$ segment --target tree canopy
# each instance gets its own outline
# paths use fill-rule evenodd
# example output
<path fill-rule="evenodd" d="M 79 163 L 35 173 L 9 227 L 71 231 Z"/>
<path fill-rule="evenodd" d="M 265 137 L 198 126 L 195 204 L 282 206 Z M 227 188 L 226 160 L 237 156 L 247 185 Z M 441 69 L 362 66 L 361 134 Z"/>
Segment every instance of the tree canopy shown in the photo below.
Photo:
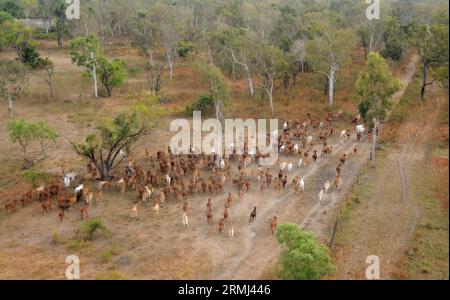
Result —
<path fill-rule="evenodd" d="M 362 99 L 359 107 L 361 115 L 366 121 L 372 124 L 373 118 L 376 118 L 381 121 L 386 117 L 387 110 L 391 105 L 390 98 L 400 87 L 400 83 L 393 75 L 384 60 L 379 54 L 373 52 L 369 54 L 365 69 L 359 78 L 356 83 L 356 88 L 359 95 Z"/>
<path fill-rule="evenodd" d="M 281 255 L 282 270 L 281 275 L 283 279 L 294 280 L 316 280 L 320 279 L 324 276 L 334 272 L 334 268 L 326 246 L 317 243 L 313 234 L 309 232 L 301 230 L 296 224 L 288 224 L 279 224 L 276 230 L 277 241 L 285 247 Z"/>

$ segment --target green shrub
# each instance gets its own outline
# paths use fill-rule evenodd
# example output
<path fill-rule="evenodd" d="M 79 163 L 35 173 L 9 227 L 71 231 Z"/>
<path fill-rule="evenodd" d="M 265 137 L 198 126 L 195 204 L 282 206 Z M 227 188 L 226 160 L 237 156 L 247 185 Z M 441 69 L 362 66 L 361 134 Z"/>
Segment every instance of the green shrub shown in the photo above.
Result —
<path fill-rule="evenodd" d="M 177 51 L 179 56 L 183 58 L 187 57 L 194 47 L 194 45 L 193 43 L 189 41 L 181 40 L 178 44 L 178 46 Z"/>
<path fill-rule="evenodd" d="M 403 50 L 401 42 L 397 40 L 394 39 L 387 42 L 384 47 L 380 52 L 381 56 L 384 58 L 388 58 L 394 61 L 400 61 L 403 55 Z"/>
<path fill-rule="evenodd" d="M 37 186 L 38 182 L 47 183 L 48 183 L 50 179 L 50 175 L 47 172 L 34 169 L 30 169 L 23 171 L 21 174 L 22 177 L 28 181 L 35 187 Z"/>
<path fill-rule="evenodd" d="M 68 244 L 68 248 L 73 250 L 77 250 L 78 251 L 83 250 L 89 247 L 90 246 L 90 242 L 83 239 L 78 239 L 77 238 L 69 240 Z"/>
<path fill-rule="evenodd" d="M 88 240 L 93 238 L 94 234 L 99 230 L 103 232 L 104 233 L 109 233 L 109 232 L 105 225 L 104 225 L 102 220 L 98 219 L 93 219 L 88 221 L 81 225 L 81 230 L 85 235 Z"/>
<path fill-rule="evenodd" d="M 45 31 L 43 32 L 41 32 L 35 31 L 33 34 L 34 39 L 39 40 L 56 40 L 56 34 L 53 32 L 46 33 Z"/>
<path fill-rule="evenodd" d="M 142 70 L 140 68 L 134 67 L 129 67 L 127 71 L 130 76 L 137 76 Z"/>
<path fill-rule="evenodd" d="M 101 251 L 100 256 L 103 261 L 109 261 L 114 255 L 118 255 L 120 252 L 120 246 L 116 244 L 112 244 L 111 246 Z"/>
<path fill-rule="evenodd" d="M 279 243 L 285 245 L 286 247 L 281 255 L 281 263 L 282 267 L 281 274 L 282 278 L 289 280 L 317 280 L 328 274 L 332 273 L 335 269 L 328 252 L 328 248 L 317 243 L 312 233 L 302 230 L 295 224 L 290 224 L 288 223 L 279 225 L 276 231 L 276 236 Z"/>
<path fill-rule="evenodd" d="M 189 113 L 191 113 L 194 111 L 209 112 L 214 110 L 215 102 L 214 97 L 211 95 L 201 95 L 196 101 L 186 108 Z"/>

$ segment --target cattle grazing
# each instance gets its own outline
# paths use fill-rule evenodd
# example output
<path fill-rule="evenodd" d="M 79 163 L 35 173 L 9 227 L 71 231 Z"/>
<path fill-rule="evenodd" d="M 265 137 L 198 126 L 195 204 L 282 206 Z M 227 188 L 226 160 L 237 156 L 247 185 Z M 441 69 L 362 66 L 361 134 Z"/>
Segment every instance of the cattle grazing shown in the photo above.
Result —
<path fill-rule="evenodd" d="M 231 240 L 234 238 L 234 225 L 232 222 L 229 227 L 228 233 L 230 241 Z"/>
<path fill-rule="evenodd" d="M 223 218 L 221 219 L 220 219 L 218 224 L 219 226 L 219 233 L 224 229 L 225 219 Z"/>
<path fill-rule="evenodd" d="M 48 213 L 48 212 L 52 207 L 52 203 L 50 199 L 48 200 L 44 203 L 42 205 L 43 213 L 44 215 Z"/>
<path fill-rule="evenodd" d="M 75 179 L 76 178 L 76 174 L 72 172 L 72 173 L 65 174 L 62 179 L 63 179 L 64 186 L 67 188 L 69 188 L 72 183 Z"/>
<path fill-rule="evenodd" d="M 186 212 L 183 212 L 182 219 L 182 223 L 184 227 L 188 227 L 188 222 L 189 224 L 188 220 L 188 217 Z"/>
<path fill-rule="evenodd" d="M 62 210 L 66 211 L 67 209 L 67 212 L 70 208 L 70 204 L 65 202 L 60 204 L 59 205 L 59 209 Z"/>
<path fill-rule="evenodd" d="M 312 156 L 314 162 L 316 162 L 318 157 L 317 152 L 317 150 L 314 150 L 314 152 Z"/>
<path fill-rule="evenodd" d="M 77 187 L 76 187 L 74 191 L 75 191 L 76 199 L 77 202 L 81 202 L 83 197 L 83 192 L 84 186 L 85 185 L 81 184 Z"/>
<path fill-rule="evenodd" d="M 300 187 L 302 191 L 305 191 L 305 186 L 304 177 L 302 177 L 299 184 L 300 184 Z"/>
<path fill-rule="evenodd" d="M 82 220 L 84 220 L 88 218 L 88 209 L 85 205 L 85 207 L 82 207 L 80 210 L 81 221 Z"/>
<path fill-rule="evenodd" d="M 125 178 L 121 178 L 118 182 L 117 180 L 117 185 L 118 189 L 122 195 L 124 195 L 126 188 L 126 183 L 124 179 Z"/>
<path fill-rule="evenodd" d="M 137 204 L 135 204 L 130 210 L 130 217 L 132 220 L 135 219 L 137 220 L 138 218 L 138 211 Z"/>
<path fill-rule="evenodd" d="M 341 185 L 341 179 L 340 175 L 337 175 L 333 182 L 334 186 L 339 190 Z"/>
<path fill-rule="evenodd" d="M 255 206 L 251 213 L 249 221 L 249 223 L 253 223 L 256 218 L 256 208 Z"/>
<path fill-rule="evenodd" d="M 232 197 L 231 193 L 229 193 L 227 198 L 226 201 L 226 205 L 227 207 L 231 207 L 232 203 Z"/>
<path fill-rule="evenodd" d="M 152 188 L 146 185 L 143 190 L 142 197 L 142 202 L 144 203 L 151 198 L 152 194 Z"/>
<path fill-rule="evenodd" d="M 89 192 L 85 194 L 85 201 L 86 205 L 91 205 L 94 195 L 94 193 L 93 192 Z"/>
<path fill-rule="evenodd" d="M 271 231 L 273 235 L 275 231 L 277 226 L 277 216 L 274 216 L 271 222 Z"/>
<path fill-rule="evenodd" d="M 228 219 L 229 215 L 228 209 L 225 205 L 224 213 L 223 216 L 224 214 L 224 219 Z"/>
<path fill-rule="evenodd" d="M 100 192 L 95 193 L 95 199 L 97 203 L 101 203 L 103 200 L 103 192 L 99 191 Z"/>
<path fill-rule="evenodd" d="M 318 195 L 319 204 L 320 202 L 321 204 L 324 196 L 324 190 L 321 190 Z"/>
<path fill-rule="evenodd" d="M 109 190 L 111 186 L 111 182 L 107 181 L 101 181 L 100 183 L 99 181 L 98 187 L 98 191 L 102 191 L 104 189 Z"/>
<path fill-rule="evenodd" d="M 59 212 L 59 218 L 60 222 L 63 222 L 65 211 L 64 209 L 60 209 Z"/>
<path fill-rule="evenodd" d="M 212 224 L 213 222 L 213 215 L 212 210 L 209 209 L 207 212 L 207 224 Z"/>
<path fill-rule="evenodd" d="M 293 168 L 293 164 L 291 163 L 290 162 L 287 166 L 288 173 L 289 172 L 291 172 Z"/>
<path fill-rule="evenodd" d="M 153 207 L 152 208 L 154 212 L 156 212 L 157 215 L 159 215 L 160 208 L 159 204 L 157 200 L 155 200 L 153 204 Z"/>
<path fill-rule="evenodd" d="M 330 187 L 330 185 L 331 185 L 329 180 L 327 180 L 324 185 L 324 191 L 327 192 Z"/>
<path fill-rule="evenodd" d="M 5 203 L 5 208 L 6 212 L 10 212 L 8 213 L 14 212 L 16 208 L 16 204 L 17 200 L 13 200 L 13 201 L 6 204 Z"/>
<path fill-rule="evenodd" d="M 336 171 L 337 175 L 340 175 L 342 170 L 342 164 L 338 164 L 338 167 L 337 165 Z"/>

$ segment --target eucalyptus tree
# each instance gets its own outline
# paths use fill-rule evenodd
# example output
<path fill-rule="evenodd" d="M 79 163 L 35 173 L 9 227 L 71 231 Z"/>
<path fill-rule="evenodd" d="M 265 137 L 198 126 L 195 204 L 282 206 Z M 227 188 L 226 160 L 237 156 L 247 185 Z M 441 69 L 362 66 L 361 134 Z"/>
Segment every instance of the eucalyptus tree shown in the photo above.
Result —
<path fill-rule="evenodd" d="M 27 67 L 20 63 L 14 60 L 6 59 L 0 59 L 0 97 L 5 98 L 8 102 L 8 107 L 9 117 L 11 118 L 13 114 L 13 103 L 25 89 L 28 78 L 28 71 Z"/>
<path fill-rule="evenodd" d="M 328 86 L 328 102 L 329 106 L 333 106 L 335 82 L 338 78 L 341 67 L 349 60 L 351 51 L 353 44 L 353 36 L 351 31 L 342 29 L 337 29 L 330 26 L 323 30 L 322 30 L 320 35 L 316 35 L 313 40 L 309 42 L 307 46 L 308 60 L 314 71 L 325 76 L 327 78 Z"/>
<path fill-rule="evenodd" d="M 71 42 L 71 52 L 72 62 L 77 64 L 79 66 L 84 66 L 87 70 L 90 75 L 93 79 L 94 89 L 94 95 L 97 99 L 98 95 L 97 70 L 100 59 L 102 55 L 98 37 L 95 34 L 91 33 L 84 37 L 80 37 L 76 39 Z"/>
<path fill-rule="evenodd" d="M 275 87 L 275 82 L 278 76 L 287 70 L 288 64 L 282 51 L 277 47 L 270 44 L 260 44 L 256 46 L 256 57 L 258 74 L 260 79 L 259 82 L 264 90 L 268 97 L 271 116 L 272 117 L 276 116 L 275 115 L 273 103 Z"/>
<path fill-rule="evenodd" d="M 421 91 L 421 100 L 424 102 L 426 87 L 437 81 L 442 83 L 448 87 L 448 75 L 449 53 L 449 49 L 448 45 L 449 41 L 449 25 L 448 24 L 434 24 L 430 25 L 426 24 L 414 24 L 408 28 L 409 43 L 416 49 L 419 56 L 422 70 Z M 432 74 L 431 79 L 428 78 L 430 70 Z"/>
<path fill-rule="evenodd" d="M 253 46 L 254 46 L 253 42 L 255 41 L 254 33 L 248 29 L 242 27 L 240 28 L 228 28 L 224 30 L 222 34 L 219 35 L 221 42 L 222 46 L 231 59 L 233 63 L 241 67 L 244 73 L 248 86 L 250 95 L 253 96 L 254 94 L 253 71 L 255 58 Z"/>

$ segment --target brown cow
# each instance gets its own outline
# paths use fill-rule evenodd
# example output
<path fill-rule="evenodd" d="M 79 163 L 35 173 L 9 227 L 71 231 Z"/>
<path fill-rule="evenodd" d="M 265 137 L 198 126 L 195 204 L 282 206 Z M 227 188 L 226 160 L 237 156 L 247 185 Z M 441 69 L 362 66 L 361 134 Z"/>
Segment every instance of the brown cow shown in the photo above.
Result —
<path fill-rule="evenodd" d="M 219 234 L 224 228 L 225 220 L 223 217 L 221 220 L 220 218 L 219 225 Z"/>
<path fill-rule="evenodd" d="M 80 209 L 81 220 L 84 220 L 88 218 L 88 209 L 86 206 Z"/>
<path fill-rule="evenodd" d="M 228 209 L 225 205 L 224 214 L 224 219 L 228 219 L 229 216 Z"/>
<path fill-rule="evenodd" d="M 275 231 L 277 226 L 277 216 L 274 216 L 271 222 L 271 229 L 273 235 Z"/>
<path fill-rule="evenodd" d="M 213 215 L 212 210 L 208 210 L 207 213 L 207 224 L 212 224 L 213 222 Z"/>

